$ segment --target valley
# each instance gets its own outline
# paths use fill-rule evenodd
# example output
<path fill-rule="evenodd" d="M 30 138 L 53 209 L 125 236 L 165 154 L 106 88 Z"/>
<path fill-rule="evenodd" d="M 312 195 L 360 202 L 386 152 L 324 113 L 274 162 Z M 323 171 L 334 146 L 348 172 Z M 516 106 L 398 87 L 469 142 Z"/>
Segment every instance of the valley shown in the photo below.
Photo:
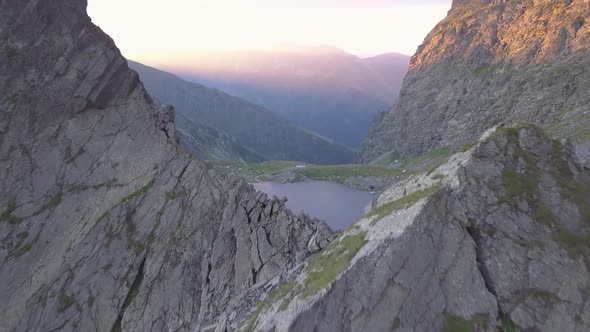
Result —
<path fill-rule="evenodd" d="M 129 60 L 130 67 L 137 71 L 148 92 L 160 103 L 173 105 L 179 116 L 177 121 L 181 142 L 187 149 L 198 152 L 203 159 L 223 159 L 248 161 L 263 160 L 297 160 L 320 164 L 340 164 L 352 162 L 356 154 L 352 149 L 311 131 L 296 126 L 282 115 L 243 99 L 232 96 L 222 91 L 186 81 L 176 76 Z M 234 150 L 227 153 L 223 150 Z"/>
<path fill-rule="evenodd" d="M 342 184 L 357 189 L 367 191 L 379 191 L 414 174 L 428 172 L 446 162 L 451 154 L 450 148 L 442 148 L 404 161 L 398 156 L 390 156 L 384 159 L 379 159 L 370 164 L 318 165 L 292 161 L 268 161 L 261 163 L 248 163 L 225 161 L 209 161 L 219 173 L 229 175 L 235 174 L 241 176 L 251 183 L 266 182 L 289 183 L 308 181 L 327 181 Z"/>
<path fill-rule="evenodd" d="M 325 46 L 310 47 L 298 46 L 291 46 L 275 50 L 203 53 L 194 57 L 187 66 L 172 66 L 166 69 L 188 80 L 219 89 L 237 97 L 247 100 L 280 114 L 297 126 L 316 133 L 337 143 L 357 148 L 361 145 L 366 136 L 375 116 L 390 109 L 397 97 L 410 62 L 410 56 L 394 53 L 382 54 L 374 57 L 362 58 L 347 53 L 335 47 Z"/>

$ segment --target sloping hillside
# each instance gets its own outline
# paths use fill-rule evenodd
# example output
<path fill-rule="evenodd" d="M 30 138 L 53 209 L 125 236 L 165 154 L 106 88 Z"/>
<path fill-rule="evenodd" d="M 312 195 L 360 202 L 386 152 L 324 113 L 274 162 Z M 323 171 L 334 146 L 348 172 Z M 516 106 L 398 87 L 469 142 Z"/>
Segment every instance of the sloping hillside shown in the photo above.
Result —
<path fill-rule="evenodd" d="M 408 67 L 409 56 L 387 54 L 371 59 L 362 59 L 332 47 L 322 47 L 297 47 L 268 51 L 247 51 L 207 54 L 197 57 L 185 68 L 173 71 L 181 76 L 222 90 L 280 113 L 298 126 L 318 133 L 339 143 L 351 146 L 358 147 L 366 136 L 374 115 L 389 109 L 395 100 Z"/>
<path fill-rule="evenodd" d="M 201 159 L 211 161 L 234 161 L 250 163 L 256 163 L 264 161 L 264 158 L 240 145 L 234 138 L 229 135 L 200 124 L 194 122 L 180 114 L 176 114 L 175 123 L 181 145 Z"/>
<path fill-rule="evenodd" d="M 187 82 L 171 74 L 130 61 L 130 66 L 139 73 L 142 81 L 151 95 L 162 102 L 174 105 L 177 112 L 193 122 L 200 123 L 233 137 L 241 145 L 268 160 L 293 160 L 321 164 L 343 164 L 351 162 L 355 156 L 351 150 L 308 131 L 298 128 L 280 115 L 254 104 L 226 94 L 218 90 L 208 88 L 199 84 Z"/>

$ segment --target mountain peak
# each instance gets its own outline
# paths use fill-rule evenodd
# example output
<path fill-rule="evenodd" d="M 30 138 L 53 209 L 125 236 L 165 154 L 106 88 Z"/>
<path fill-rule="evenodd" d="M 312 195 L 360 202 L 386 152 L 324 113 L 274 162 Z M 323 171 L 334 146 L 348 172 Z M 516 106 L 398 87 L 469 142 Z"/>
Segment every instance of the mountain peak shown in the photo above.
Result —
<path fill-rule="evenodd" d="M 414 56 L 397 104 L 370 133 L 362 153 L 364 161 L 392 151 L 407 155 L 414 155 L 445 146 L 457 148 L 475 139 L 487 128 L 505 122 L 527 121 L 539 125 L 558 137 L 572 139 L 581 158 L 590 160 L 590 137 L 587 133 L 590 123 L 587 113 L 589 102 L 582 92 L 590 83 L 590 24 L 586 23 L 590 15 L 590 6 L 586 0 L 549 1 L 543 0 L 519 1 L 493 1 L 471 0 L 454 2 L 454 8 L 429 34 Z"/>

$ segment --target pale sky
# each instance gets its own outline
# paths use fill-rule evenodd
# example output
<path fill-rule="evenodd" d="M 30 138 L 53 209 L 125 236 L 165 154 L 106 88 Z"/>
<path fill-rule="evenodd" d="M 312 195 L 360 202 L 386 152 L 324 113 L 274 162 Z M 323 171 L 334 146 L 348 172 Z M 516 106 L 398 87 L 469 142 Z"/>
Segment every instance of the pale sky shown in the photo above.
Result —
<path fill-rule="evenodd" d="M 186 58 L 204 51 L 248 50 L 269 49 L 281 44 L 294 44 L 310 46 L 331 45 L 361 57 L 390 52 L 395 52 L 412 55 L 431 29 L 445 16 L 451 5 L 451 0 L 165 0 L 89 0 L 88 12 L 94 22 L 113 38 L 124 55 L 128 58 L 149 63 L 173 63 L 175 59 Z"/>

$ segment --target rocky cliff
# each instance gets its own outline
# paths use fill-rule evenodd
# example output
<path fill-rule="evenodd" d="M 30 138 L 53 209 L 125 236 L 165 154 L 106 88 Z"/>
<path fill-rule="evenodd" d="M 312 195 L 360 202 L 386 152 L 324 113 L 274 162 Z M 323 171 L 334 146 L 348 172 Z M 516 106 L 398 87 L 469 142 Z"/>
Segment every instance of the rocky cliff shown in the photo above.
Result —
<path fill-rule="evenodd" d="M 111 39 L 89 21 L 85 0 L 67 1 L 10 0 L 0 2 L 0 92 L 0 331 L 192 331 L 215 321 L 231 302 L 251 286 L 271 279 L 279 272 L 293 267 L 311 253 L 326 245 L 331 236 L 326 226 L 317 220 L 295 216 L 285 209 L 284 202 L 269 199 L 238 178 L 219 177 L 177 145 L 173 109 L 155 107 L 135 72 L 131 71 Z"/>
<path fill-rule="evenodd" d="M 527 121 L 543 127 L 553 136 L 571 138 L 580 157 L 590 161 L 590 74 L 590 3 L 586 0 L 537 0 L 527 1 L 505 0 L 456 0 L 446 18 L 433 29 L 412 59 L 410 71 L 406 78 L 397 104 L 371 131 L 361 154 L 361 160 L 368 162 L 386 153 L 400 153 L 403 157 L 412 156 L 440 147 L 458 148 L 477 139 L 486 129 L 503 122 Z"/>
<path fill-rule="evenodd" d="M 489 132 L 474 148 L 452 156 L 447 163 L 428 173 L 414 176 L 384 192 L 364 218 L 345 232 L 325 250 L 308 260 L 302 268 L 283 275 L 284 283 L 265 296 L 258 306 L 241 320 L 229 321 L 229 326 L 242 326 L 245 331 L 584 331 L 590 330 L 590 173 L 577 162 L 571 146 L 549 138 L 537 127 L 524 126 Z"/>

